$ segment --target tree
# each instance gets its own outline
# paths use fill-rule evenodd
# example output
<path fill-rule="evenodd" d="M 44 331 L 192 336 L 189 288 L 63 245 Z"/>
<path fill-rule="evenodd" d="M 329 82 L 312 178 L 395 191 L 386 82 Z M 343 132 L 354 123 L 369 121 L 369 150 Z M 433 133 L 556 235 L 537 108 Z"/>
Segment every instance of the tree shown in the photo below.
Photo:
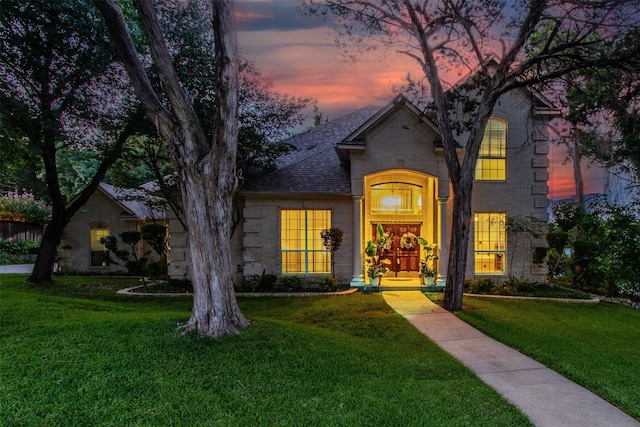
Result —
<path fill-rule="evenodd" d="M 576 143 L 585 156 L 609 168 L 620 168 L 633 174 L 637 180 L 640 176 L 640 89 L 640 73 L 637 69 L 629 72 L 610 68 L 589 73 L 580 73 L 567 80 L 567 89 L 566 100 L 569 111 L 567 120 L 576 127 Z"/>
<path fill-rule="evenodd" d="M 302 124 L 306 117 L 304 111 L 310 104 L 311 100 L 274 92 L 272 82 L 264 76 L 252 61 L 241 57 L 239 61 L 239 81 L 238 120 L 239 132 L 236 160 L 240 182 L 254 171 L 272 168 L 278 157 L 291 151 L 293 147 L 280 141 L 291 135 L 291 131 Z M 181 84 L 188 89 L 193 101 L 193 106 L 207 138 L 212 138 L 215 131 L 212 119 L 215 115 L 216 101 L 215 87 L 209 83 L 216 78 L 214 41 L 214 36 L 209 17 L 210 13 L 206 2 L 198 0 L 166 0 L 155 4 L 160 24 L 165 31 L 165 40 Z M 144 159 L 147 169 L 153 172 L 153 176 L 173 212 L 187 230 L 181 203 L 175 198 L 176 178 L 169 173 L 169 150 L 166 143 L 156 132 L 147 131 L 148 137 L 140 141 L 142 147 L 140 159 Z M 139 30 L 138 23 L 133 18 L 134 11 L 124 10 L 134 30 Z M 147 70 L 153 86 L 156 90 L 161 87 L 153 70 Z M 136 44 L 143 54 L 148 52 L 142 37 L 135 37 Z M 234 224 L 232 230 L 236 227 L 239 216 L 234 204 Z"/>
<path fill-rule="evenodd" d="M 154 278 L 162 275 L 166 275 L 166 257 L 168 249 L 166 240 L 167 234 L 167 230 L 165 226 L 161 224 L 148 222 L 142 225 L 140 231 L 134 230 L 121 232 L 119 235 L 122 242 L 129 249 L 120 249 L 117 237 L 113 236 L 102 237 L 100 241 L 108 251 L 112 252 L 117 258 L 124 262 L 127 269 L 130 273 L 140 275 L 143 285 L 147 286 L 146 277 Z M 149 249 L 140 256 L 138 252 L 140 241 L 144 241 L 152 247 L 160 259 L 152 259 L 150 256 L 152 252 Z M 109 262 L 117 264 L 108 254 Z"/>
<path fill-rule="evenodd" d="M 238 333 L 250 323 L 238 309 L 231 277 L 230 245 L 232 201 L 239 184 L 236 172 L 236 158 L 238 127 L 238 59 L 232 3 L 227 0 L 211 1 L 211 12 L 216 78 L 213 82 L 215 90 L 215 114 L 211 118 L 212 137 L 207 138 L 203 124 L 199 119 L 193 104 L 193 93 L 183 86 L 179 80 L 154 7 L 150 0 L 142 0 L 134 2 L 160 84 L 161 92 L 167 102 L 163 103 L 150 81 L 136 50 L 121 8 L 112 0 L 95 2 L 106 22 L 117 50 L 124 64 L 133 87 L 148 116 L 169 146 L 174 164 L 180 179 L 180 188 L 187 222 L 192 266 L 194 297 L 191 317 L 184 326 L 185 331 L 195 331 L 202 335 L 216 337 Z"/>
<path fill-rule="evenodd" d="M 53 263 L 65 226 L 96 189 L 107 170 L 117 157 L 129 134 L 134 131 L 135 117 L 127 123 L 120 120 L 122 113 L 130 104 L 127 93 L 121 90 L 119 68 L 111 66 L 114 58 L 105 26 L 99 21 L 96 10 L 87 4 L 68 1 L 53 2 L 36 1 L 32 2 L 2 2 L 0 37 L 0 100 L 2 111 L 3 128 L 10 130 L 14 140 L 26 141 L 41 159 L 52 210 L 51 219 L 45 231 L 33 272 L 28 280 L 32 282 L 50 282 Z M 61 188 L 58 153 L 81 145 L 99 147 L 102 159 L 89 182 L 69 204 Z M 101 91 L 104 86 L 112 87 L 111 91 Z"/>
<path fill-rule="evenodd" d="M 578 1 L 555 2 L 544 0 L 505 2 L 489 0 L 466 1 L 462 0 L 425 1 L 399 0 L 306 0 L 306 5 L 310 14 L 338 21 L 341 40 L 360 49 L 382 45 L 415 59 L 420 66 L 428 85 L 444 149 L 444 155 L 453 191 L 453 212 L 447 280 L 443 306 L 453 311 L 462 309 L 462 298 L 471 220 L 471 204 L 475 169 L 485 127 L 494 107 L 503 93 L 519 88 L 532 88 L 580 69 L 638 67 L 640 9 L 636 0 Z M 467 133 L 462 159 L 457 156 L 454 131 L 463 128 Z M 446 82 L 453 70 L 471 74 L 464 84 L 454 86 Z M 453 100 L 464 104 L 466 120 L 460 121 L 454 115 Z"/>
<path fill-rule="evenodd" d="M 320 236 L 323 240 L 323 245 L 330 253 L 331 259 L 332 275 L 335 279 L 335 254 L 341 245 L 343 239 L 344 233 L 340 228 L 329 228 L 321 231 Z"/>

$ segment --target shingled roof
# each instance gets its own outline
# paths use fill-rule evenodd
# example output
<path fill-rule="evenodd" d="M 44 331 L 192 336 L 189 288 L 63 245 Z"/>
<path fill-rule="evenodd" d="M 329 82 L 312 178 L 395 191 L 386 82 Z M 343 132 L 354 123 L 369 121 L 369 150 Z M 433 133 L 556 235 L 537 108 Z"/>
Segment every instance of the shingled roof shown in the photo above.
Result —
<path fill-rule="evenodd" d="M 380 107 L 374 106 L 368 106 L 330 122 L 310 129 L 285 141 L 295 147 L 294 151 L 278 159 L 275 170 L 248 178 L 242 191 L 246 193 L 297 193 L 320 194 L 351 194 L 350 173 L 347 167 L 342 164 L 336 152 L 336 144 L 342 141 L 379 111 Z"/>
<path fill-rule="evenodd" d="M 99 184 L 99 188 L 123 208 L 121 219 L 140 219 L 145 220 L 153 218 L 158 219 L 164 219 L 166 214 L 164 210 L 151 207 L 145 202 L 149 197 L 154 197 L 141 190 L 137 189 L 122 189 L 103 182 Z"/>

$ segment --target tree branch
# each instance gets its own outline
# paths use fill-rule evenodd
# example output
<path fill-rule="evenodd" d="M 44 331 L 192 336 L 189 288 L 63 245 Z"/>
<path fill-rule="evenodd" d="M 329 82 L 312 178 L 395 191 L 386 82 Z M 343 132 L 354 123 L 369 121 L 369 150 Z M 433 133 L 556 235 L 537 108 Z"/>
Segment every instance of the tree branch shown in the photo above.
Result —
<path fill-rule="evenodd" d="M 166 131 L 170 126 L 172 118 L 171 113 L 163 106 L 154 90 L 143 66 L 139 58 L 132 39 L 127 27 L 124 16 L 120 7 L 112 0 L 94 0 L 94 3 L 105 19 L 106 24 L 129 76 L 133 87 L 140 101 L 143 105 L 149 117 L 163 135 L 169 135 Z"/>

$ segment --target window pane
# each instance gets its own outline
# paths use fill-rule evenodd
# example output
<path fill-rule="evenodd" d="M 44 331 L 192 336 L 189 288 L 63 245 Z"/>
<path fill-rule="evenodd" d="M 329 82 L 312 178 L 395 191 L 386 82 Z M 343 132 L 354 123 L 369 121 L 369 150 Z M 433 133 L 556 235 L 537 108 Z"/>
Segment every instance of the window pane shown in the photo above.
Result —
<path fill-rule="evenodd" d="M 506 122 L 493 118 L 488 121 L 479 153 L 479 157 L 476 168 L 476 180 L 506 180 L 506 154 L 507 132 Z"/>
<path fill-rule="evenodd" d="M 505 273 L 506 246 L 506 234 L 505 227 L 506 213 L 475 213 L 475 220 L 474 244 L 475 254 L 475 272 L 489 274 L 501 274 Z"/>
<path fill-rule="evenodd" d="M 105 266 L 109 265 L 108 260 L 107 251 L 104 245 L 100 241 L 101 238 L 109 236 L 110 232 L 108 224 L 103 222 L 95 222 L 90 225 L 90 235 L 91 257 L 91 266 Z"/>
<path fill-rule="evenodd" d="M 422 187 L 411 184 L 394 182 L 396 183 L 385 183 L 371 186 L 371 211 L 374 213 L 387 213 L 392 212 L 401 215 L 405 214 L 410 215 L 421 214 L 421 203 Z"/>
<path fill-rule="evenodd" d="M 324 247 L 320 234 L 322 230 L 331 227 L 331 210 L 283 210 L 281 214 L 281 225 L 282 273 L 291 274 L 330 273 L 331 269 L 330 262 L 330 254 Z"/>

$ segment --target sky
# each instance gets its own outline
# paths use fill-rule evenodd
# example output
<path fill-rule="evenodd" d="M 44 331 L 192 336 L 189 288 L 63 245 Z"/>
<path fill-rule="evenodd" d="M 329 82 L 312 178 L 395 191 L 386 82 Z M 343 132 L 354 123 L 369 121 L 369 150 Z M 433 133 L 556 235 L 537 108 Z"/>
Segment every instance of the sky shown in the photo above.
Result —
<path fill-rule="evenodd" d="M 299 0 L 237 0 L 235 4 L 239 47 L 244 56 L 254 61 L 259 70 L 273 81 L 275 91 L 301 97 L 310 97 L 316 99 L 321 112 L 327 118 L 334 119 L 357 109 L 370 105 L 384 106 L 395 96 L 394 89 L 400 87 L 408 73 L 418 77 L 422 74 L 416 62 L 407 56 L 390 51 L 384 52 L 376 51 L 358 55 L 357 61 L 348 60 L 334 43 L 335 33 L 324 23 L 302 14 Z M 575 193 L 571 163 L 566 163 L 564 149 L 552 147 L 549 158 L 550 192 L 549 197 L 554 199 L 568 197 Z M 602 169 L 584 164 L 585 194 L 603 192 L 605 178 Z"/>

